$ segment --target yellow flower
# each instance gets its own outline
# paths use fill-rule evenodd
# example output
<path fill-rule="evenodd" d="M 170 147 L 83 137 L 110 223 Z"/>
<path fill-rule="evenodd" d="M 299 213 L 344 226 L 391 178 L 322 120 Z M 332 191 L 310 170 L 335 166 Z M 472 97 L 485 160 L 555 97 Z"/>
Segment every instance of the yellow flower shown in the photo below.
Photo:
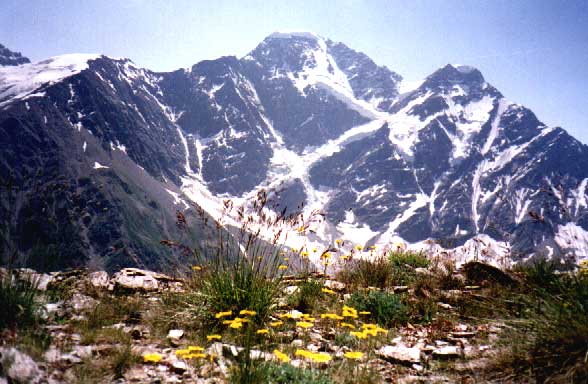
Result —
<path fill-rule="evenodd" d="M 335 242 L 337 245 L 341 245 L 343 242 L 343 240 L 341 239 L 336 239 Z"/>
<path fill-rule="evenodd" d="M 361 251 L 363 248 L 364 247 L 360 245 L 356 245 L 355 248 L 357 251 Z"/>
<path fill-rule="evenodd" d="M 178 349 L 180 350 L 176 350 L 175 353 L 177 356 L 182 357 L 188 354 L 189 354 L 189 353 L 188 349 Z"/>
<path fill-rule="evenodd" d="M 298 321 L 300 322 L 296 322 L 296 326 L 306 329 L 312 327 L 313 325 L 313 323 L 312 322 L 304 321 Z"/>
<path fill-rule="evenodd" d="M 372 313 L 368 311 L 360 311 L 359 314 L 362 315 L 369 315 Z"/>
<path fill-rule="evenodd" d="M 291 318 L 293 317 L 291 313 L 286 313 L 278 315 L 278 317 L 283 319 L 286 318 Z"/>
<path fill-rule="evenodd" d="M 185 359 L 192 359 L 205 358 L 206 356 L 206 354 L 202 353 L 191 353 L 184 356 Z"/>
<path fill-rule="evenodd" d="M 328 252 L 326 252 L 324 253 L 320 256 L 322 259 L 329 259 L 331 256 L 332 255 Z"/>
<path fill-rule="evenodd" d="M 344 322 L 341 322 L 340 325 L 341 327 L 345 327 L 351 329 L 355 329 L 355 326 L 352 324 Z"/>
<path fill-rule="evenodd" d="M 332 290 L 327 288 L 322 288 L 322 292 L 329 294 L 335 294 L 335 291 Z"/>
<path fill-rule="evenodd" d="M 187 350 L 190 352 L 203 351 L 204 351 L 204 348 L 199 346 L 188 346 Z"/>
<path fill-rule="evenodd" d="M 276 357 L 279 360 L 286 363 L 290 361 L 290 358 L 284 353 L 276 349 L 273 352 L 273 353 Z"/>
<path fill-rule="evenodd" d="M 251 310 L 244 309 L 239 312 L 240 315 L 249 316 L 255 316 L 256 314 L 256 312 Z"/>
<path fill-rule="evenodd" d="M 343 318 L 342 316 L 332 313 L 324 313 L 326 314 L 321 314 L 321 318 L 323 319 L 325 318 L 335 320 L 342 320 Z"/>
<path fill-rule="evenodd" d="M 350 333 L 351 335 L 356 337 L 360 339 L 365 339 L 367 338 L 367 334 L 362 331 L 363 332 L 355 331 L 351 331 Z"/>
<path fill-rule="evenodd" d="M 342 316 L 347 317 L 356 318 L 358 317 L 357 310 L 351 307 L 345 306 L 343 307 Z"/>
<path fill-rule="evenodd" d="M 314 253 L 315 253 L 319 250 L 317 248 L 313 248 L 312 251 Z"/>
<path fill-rule="evenodd" d="M 162 355 L 158 353 L 147 353 L 142 355 L 144 363 L 157 363 L 161 361 L 162 359 Z"/>
<path fill-rule="evenodd" d="M 309 255 L 310 254 L 306 251 L 302 251 L 304 252 L 301 252 L 300 256 L 303 257 L 308 257 Z"/>
<path fill-rule="evenodd" d="M 203 270 L 202 269 L 202 267 L 197 265 L 193 265 L 195 266 L 192 266 L 192 270 L 197 271 Z"/>
<path fill-rule="evenodd" d="M 286 257 L 282 260 L 287 261 L 289 261 L 289 259 L 290 258 Z"/>
<path fill-rule="evenodd" d="M 207 339 L 208 341 L 215 340 L 221 340 L 221 335 L 215 334 L 211 334 L 213 335 L 207 335 Z"/>
<path fill-rule="evenodd" d="M 289 267 L 285 265 L 281 265 L 277 268 L 280 270 L 285 270 Z"/>
<path fill-rule="evenodd" d="M 368 248 L 371 250 L 375 250 L 376 248 L 376 246 L 374 245 L 372 245 Z"/>
<path fill-rule="evenodd" d="M 296 229 L 298 233 L 304 233 L 306 229 L 305 228 L 304 226 L 301 226 Z"/>
<path fill-rule="evenodd" d="M 360 359 L 363 357 L 363 353 L 358 351 L 354 352 L 353 351 L 349 351 L 344 353 L 344 356 L 349 359 Z"/>
<path fill-rule="evenodd" d="M 269 330 L 267 329 L 259 329 L 261 330 L 257 330 L 256 333 L 259 334 L 269 334 Z"/>
<path fill-rule="evenodd" d="M 272 327 L 277 327 L 281 325 L 283 325 L 283 321 L 273 321 L 275 322 L 271 322 L 268 324 Z"/>
<path fill-rule="evenodd" d="M 323 353 L 315 353 L 310 351 L 298 349 L 295 353 L 296 356 L 301 356 L 316 362 L 323 363 L 330 361 L 332 358 L 329 354 Z"/>
<path fill-rule="evenodd" d="M 219 313 L 215 314 L 215 318 L 219 319 L 220 318 L 230 316 L 232 315 L 232 311 L 226 311 L 222 312 L 217 312 Z"/>
<path fill-rule="evenodd" d="M 240 329 L 243 325 L 243 323 L 241 322 L 236 322 L 234 321 L 229 324 L 229 326 L 230 328 L 235 329 Z"/>

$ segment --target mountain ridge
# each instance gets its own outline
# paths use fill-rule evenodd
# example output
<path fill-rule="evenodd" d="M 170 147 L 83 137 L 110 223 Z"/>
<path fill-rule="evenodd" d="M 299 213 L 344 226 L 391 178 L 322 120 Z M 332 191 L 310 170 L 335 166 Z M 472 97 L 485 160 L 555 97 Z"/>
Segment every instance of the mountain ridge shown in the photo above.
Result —
<path fill-rule="evenodd" d="M 61 154 L 74 144 L 87 159 L 75 160 L 108 168 L 94 168 L 91 173 L 110 172 L 113 180 L 132 169 L 143 170 L 161 192 L 151 200 L 172 210 L 190 210 L 194 202 L 215 218 L 222 210 L 222 199 L 229 198 L 242 203 L 262 188 L 282 190 L 280 204 L 292 207 L 304 202 L 307 210 L 325 210 L 327 219 L 312 237 L 291 239 L 289 244 L 296 247 L 328 243 L 338 237 L 355 234 L 361 243 L 386 245 L 403 241 L 436 252 L 453 252 L 463 260 L 482 256 L 496 264 L 510 252 L 510 262 L 540 255 L 570 261 L 587 256 L 588 207 L 586 200 L 588 149 L 560 128 L 546 128 L 530 110 L 506 100 L 475 68 L 447 64 L 426 78 L 415 90 L 402 94 L 398 91 L 403 77 L 348 47 L 314 35 L 290 35 L 270 35 L 241 60 L 233 56 L 199 62 L 187 70 L 160 73 L 138 68 L 130 61 L 100 56 L 85 63 L 89 66 L 40 88 L 35 88 L 20 99 L 0 99 L 0 126 L 6 133 L 28 124 L 31 134 L 22 140 L 34 140 L 49 131 L 66 132 L 71 138 L 60 147 Z M 23 168 L 22 158 L 31 149 L 6 150 L 17 139 L 11 133 L 3 135 L 1 158 L 13 160 L 0 162 L 2 178 Z M 129 241 L 129 225 L 119 217 L 118 231 L 107 242 L 123 241 L 129 248 L 146 251 L 140 240 Z M 104 250 L 95 252 L 94 259 L 109 260 L 113 256 Z M 148 208 L 147 217 L 163 217 L 160 209 Z M 150 255 L 151 268 L 161 269 L 155 260 L 164 254 Z M 66 157 L 61 161 L 71 169 L 79 166 Z M 0 67 L 0 90 L 7 84 Z M 135 177 L 138 192 L 146 181 Z M 88 239 L 81 248 L 90 248 L 96 241 Z M 120 200 L 118 191 L 104 201 Z M 112 166 L 124 157 L 132 163 Z M 37 117 L 32 117 L 31 109 L 42 108 Z M 135 262 L 127 258 L 116 267 Z M 47 119 L 56 113 L 60 119 Z"/>

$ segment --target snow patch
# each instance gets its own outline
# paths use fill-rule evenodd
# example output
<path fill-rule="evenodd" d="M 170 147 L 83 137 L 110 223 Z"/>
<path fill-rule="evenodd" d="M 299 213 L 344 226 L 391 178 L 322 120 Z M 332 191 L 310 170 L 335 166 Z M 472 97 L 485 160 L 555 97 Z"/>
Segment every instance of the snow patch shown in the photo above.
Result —
<path fill-rule="evenodd" d="M 96 169 L 107 169 L 110 167 L 106 166 L 105 166 L 96 161 L 95 160 L 93 168 Z"/>
<path fill-rule="evenodd" d="M 556 232 L 555 239 L 556 243 L 563 249 L 576 256 L 576 262 L 580 262 L 582 260 L 588 259 L 588 231 L 574 223 L 570 222 L 564 225 L 558 225 L 557 234 Z"/>
<path fill-rule="evenodd" d="M 26 64 L 15 66 L 0 67 L 0 107 L 6 105 L 15 99 L 21 99 L 32 93 L 44 84 L 53 84 L 73 75 L 77 74 L 89 67 L 88 61 L 97 59 L 101 55 L 77 54 L 68 54 L 50 58 L 46 60 L 35 63 Z"/>

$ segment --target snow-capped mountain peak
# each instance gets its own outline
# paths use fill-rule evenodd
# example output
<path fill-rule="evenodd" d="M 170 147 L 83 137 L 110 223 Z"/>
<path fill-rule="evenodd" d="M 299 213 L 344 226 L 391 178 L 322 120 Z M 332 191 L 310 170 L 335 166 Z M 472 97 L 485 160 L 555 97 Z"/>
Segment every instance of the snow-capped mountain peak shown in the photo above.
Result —
<path fill-rule="evenodd" d="M 449 64 L 418 82 L 402 82 L 401 76 L 349 47 L 309 32 L 277 32 L 264 39 L 251 53 L 240 59 L 230 56 L 200 62 L 189 68 L 161 74 L 137 67 L 129 59 L 112 59 L 95 55 L 66 55 L 35 63 L 0 68 L 0 129 L 8 135 L 0 135 L 0 174 L 26 175 L 30 169 L 47 169 L 40 181 L 48 186 L 63 174 L 72 187 L 67 199 L 55 195 L 68 208 L 40 207 L 32 197 L 23 203 L 22 220 L 51 230 L 43 235 L 49 245 L 57 241 L 53 236 L 62 228 L 82 228 L 69 231 L 81 239 L 75 255 L 130 263 L 144 253 L 146 262 L 158 264 L 152 245 L 140 241 L 153 238 L 153 233 L 170 233 L 175 219 L 162 212 L 191 211 L 190 200 L 213 217 L 221 215 L 226 197 L 240 203 L 265 188 L 277 202 L 277 210 L 318 209 L 327 216 L 309 237 L 297 236 L 293 245 L 327 244 L 337 238 L 385 246 L 398 240 L 439 253 L 448 249 L 463 260 L 479 256 L 490 262 L 506 256 L 515 260 L 547 252 L 550 257 L 567 258 L 588 248 L 588 149 L 558 128 L 547 128 L 527 108 L 509 101 L 474 68 Z M 83 221 L 61 225 L 79 216 L 56 217 L 64 212 L 82 212 Z M 122 244 L 136 252 L 123 255 L 111 251 Z M 143 229 L 133 217 L 154 225 Z M 96 179 L 106 192 L 92 184 Z"/>

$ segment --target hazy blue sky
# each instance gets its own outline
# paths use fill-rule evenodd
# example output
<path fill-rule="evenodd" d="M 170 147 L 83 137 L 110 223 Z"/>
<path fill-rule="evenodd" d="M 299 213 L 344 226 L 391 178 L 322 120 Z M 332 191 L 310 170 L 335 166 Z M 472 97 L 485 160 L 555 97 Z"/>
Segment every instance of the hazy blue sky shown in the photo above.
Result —
<path fill-rule="evenodd" d="M 34 61 L 59 54 L 77 52 L 100 53 L 118 57 L 129 57 L 137 64 L 154 70 L 165 71 L 189 66 L 201 60 L 227 55 L 243 56 L 274 30 L 309 30 L 364 52 L 379 64 L 383 64 L 410 80 L 421 79 L 447 63 L 469 64 L 480 69 L 488 81 L 497 87 L 508 99 L 529 106 L 547 125 L 560 125 L 588 144 L 588 1 L 545 0 L 513 1 L 492 0 L 385 1 L 351 0 L 315 1 L 131 0 L 112 1 L 100 0 L 53 0 L 49 1 L 1 0 L 0 13 L 0 43 L 25 54 Z"/>

